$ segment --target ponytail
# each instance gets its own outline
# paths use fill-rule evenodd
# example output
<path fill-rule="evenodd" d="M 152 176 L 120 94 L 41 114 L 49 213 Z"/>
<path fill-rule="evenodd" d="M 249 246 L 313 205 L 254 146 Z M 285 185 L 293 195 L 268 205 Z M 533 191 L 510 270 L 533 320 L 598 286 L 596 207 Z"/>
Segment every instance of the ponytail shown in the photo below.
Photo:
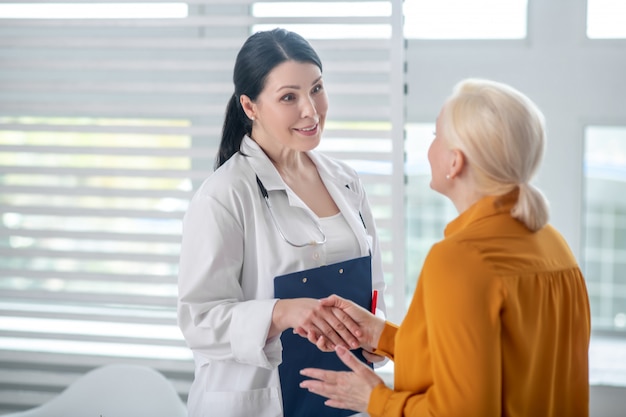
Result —
<path fill-rule="evenodd" d="M 240 151 L 242 141 L 245 135 L 250 135 L 251 131 L 251 125 L 249 120 L 243 113 L 237 95 L 233 94 L 227 105 L 224 123 L 223 122 L 222 136 L 214 167 L 216 169 L 222 165 L 236 153 Z"/>
<path fill-rule="evenodd" d="M 526 225 L 532 232 L 539 230 L 548 223 L 549 213 L 548 203 L 542 192 L 537 188 L 530 184 L 523 184 L 519 186 L 519 195 L 517 203 L 511 211 L 511 215 Z"/>

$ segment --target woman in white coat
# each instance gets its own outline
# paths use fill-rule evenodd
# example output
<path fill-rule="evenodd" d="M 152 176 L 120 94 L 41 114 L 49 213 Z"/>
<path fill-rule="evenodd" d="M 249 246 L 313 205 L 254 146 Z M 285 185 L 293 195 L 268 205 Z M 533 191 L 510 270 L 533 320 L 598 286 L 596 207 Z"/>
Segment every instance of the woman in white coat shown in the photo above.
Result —
<path fill-rule="evenodd" d="M 277 370 L 282 358 L 281 333 L 292 328 L 314 341 L 323 335 L 334 344 L 355 348 L 358 342 L 349 329 L 350 322 L 338 327 L 337 311 L 323 307 L 313 298 L 277 299 L 274 295 L 273 277 L 355 258 L 371 255 L 372 287 L 380 293 L 378 308 L 384 312 L 384 284 L 379 246 L 372 214 L 363 188 L 355 171 L 344 163 L 328 158 L 314 150 L 320 142 L 328 106 L 319 57 L 306 40 L 292 32 L 276 29 L 254 34 L 243 45 L 237 57 L 234 72 L 235 91 L 228 105 L 215 172 L 198 189 L 184 218 L 179 274 L 178 318 L 180 327 L 195 359 L 196 371 L 188 402 L 190 416 L 283 417 L 281 381 Z M 364 356 L 372 362 L 383 358 L 365 352 Z"/>

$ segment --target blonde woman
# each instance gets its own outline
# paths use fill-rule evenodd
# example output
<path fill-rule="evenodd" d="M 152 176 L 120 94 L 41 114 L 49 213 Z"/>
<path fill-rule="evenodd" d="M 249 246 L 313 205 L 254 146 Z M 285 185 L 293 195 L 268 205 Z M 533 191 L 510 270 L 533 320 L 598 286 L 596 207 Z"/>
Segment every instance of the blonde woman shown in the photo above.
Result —
<path fill-rule="evenodd" d="M 530 183 L 542 159 L 545 138 L 544 121 L 541 112 L 526 96 L 509 86 L 488 80 L 467 79 L 458 84 L 437 118 L 436 133 L 428 154 L 432 173 L 431 188 L 452 200 L 460 215 L 446 226 L 444 239 L 432 247 L 425 261 L 412 302 L 401 325 L 397 326 L 376 317 L 350 302 L 336 296 L 324 299 L 325 305 L 336 307 L 359 324 L 364 333 L 359 342 L 368 349 L 395 361 L 394 388 L 390 388 L 372 371 L 355 360 L 347 349 L 338 346 L 335 351 L 354 372 L 337 373 L 318 369 L 306 369 L 301 372 L 312 379 L 302 382 L 302 387 L 329 399 L 326 404 L 335 407 L 368 412 L 371 417 L 410 416 L 552 416 L 556 417 L 589 416 L 588 351 L 590 332 L 589 302 L 584 279 L 574 257 L 562 236 L 548 222 L 548 207 L 544 196 Z M 317 346 L 326 349 L 322 341 Z"/>

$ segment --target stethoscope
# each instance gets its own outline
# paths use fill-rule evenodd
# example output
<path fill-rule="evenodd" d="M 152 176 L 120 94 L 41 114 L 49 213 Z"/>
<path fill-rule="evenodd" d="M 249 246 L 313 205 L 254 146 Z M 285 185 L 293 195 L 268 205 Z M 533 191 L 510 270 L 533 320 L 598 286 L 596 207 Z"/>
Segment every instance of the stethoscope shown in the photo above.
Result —
<path fill-rule="evenodd" d="M 256 176 L 256 180 L 260 190 L 270 214 L 270 216 L 277 230 L 284 241 L 290 245 L 297 248 L 304 248 L 302 247 L 321 245 L 326 243 L 326 235 L 322 230 L 319 224 L 312 217 L 311 219 L 314 223 L 322 237 L 322 240 L 314 240 L 306 243 L 300 244 L 295 243 L 288 239 L 285 235 L 281 229 L 273 212 L 273 210 L 269 200 L 269 196 L 267 191 L 258 176 Z"/>

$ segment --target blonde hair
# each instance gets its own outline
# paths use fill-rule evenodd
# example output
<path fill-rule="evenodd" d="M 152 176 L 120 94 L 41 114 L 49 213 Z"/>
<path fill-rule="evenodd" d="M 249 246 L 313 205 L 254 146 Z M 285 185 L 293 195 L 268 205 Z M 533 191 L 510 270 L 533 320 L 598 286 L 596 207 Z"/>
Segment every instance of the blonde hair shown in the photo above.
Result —
<path fill-rule="evenodd" d="M 530 230 L 535 231 L 540 229 L 548 222 L 549 212 L 547 201 L 539 189 L 530 184 L 542 160 L 545 144 L 545 124 L 543 115 L 536 105 L 526 96 L 510 86 L 493 81 L 477 79 L 466 79 L 456 85 L 451 96 L 446 103 L 441 116 L 442 135 L 451 149 L 459 149 L 465 156 L 479 192 L 485 195 L 504 195 L 519 186 L 519 199 L 511 212 L 512 216 L 524 223 Z"/>

